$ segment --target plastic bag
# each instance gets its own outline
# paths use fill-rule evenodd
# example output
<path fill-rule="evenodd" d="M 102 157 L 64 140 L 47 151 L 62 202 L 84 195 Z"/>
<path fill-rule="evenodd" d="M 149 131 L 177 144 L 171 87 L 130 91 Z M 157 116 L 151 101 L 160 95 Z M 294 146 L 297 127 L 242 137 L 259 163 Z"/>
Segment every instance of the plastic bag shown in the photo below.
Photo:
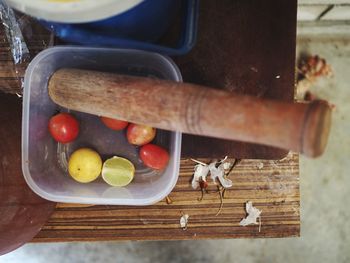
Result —
<path fill-rule="evenodd" d="M 23 86 L 23 79 L 26 67 L 31 60 L 37 53 L 46 48 L 54 45 L 54 35 L 39 24 L 35 19 L 17 12 L 12 9 L 4 2 L 0 0 L 0 18 L 1 22 L 0 29 L 0 91 L 8 93 L 14 93 L 21 97 Z"/>

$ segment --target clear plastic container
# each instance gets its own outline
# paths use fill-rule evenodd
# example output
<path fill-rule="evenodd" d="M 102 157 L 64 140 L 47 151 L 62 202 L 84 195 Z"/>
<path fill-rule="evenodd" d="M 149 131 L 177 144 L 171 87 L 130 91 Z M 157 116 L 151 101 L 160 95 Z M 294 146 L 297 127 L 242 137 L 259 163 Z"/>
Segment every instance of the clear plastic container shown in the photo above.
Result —
<path fill-rule="evenodd" d="M 77 47 L 54 47 L 41 52 L 30 64 L 25 75 L 25 84 L 23 100 L 22 139 L 22 168 L 25 179 L 32 190 L 40 196 L 51 201 L 62 202 L 92 204 L 133 205 L 147 205 L 155 203 L 161 200 L 169 194 L 175 185 L 178 177 L 180 161 L 181 143 L 181 133 L 158 130 L 155 143 L 168 149 L 170 156 L 169 164 L 163 172 L 156 172 L 144 166 L 138 156 L 138 149 L 127 142 L 124 131 L 116 132 L 105 127 L 97 116 L 71 111 L 79 120 L 81 127 L 78 139 L 72 143 L 63 145 L 54 141 L 48 133 L 48 119 L 58 111 L 69 111 L 68 109 L 62 108 L 52 102 L 47 93 L 47 84 L 50 77 L 57 69 L 65 67 L 95 70 L 141 76 L 154 77 L 182 82 L 181 74 L 175 64 L 168 58 L 156 53 L 133 50 Z M 115 155 L 124 157 L 130 160 L 135 164 L 136 172 L 133 182 L 126 187 L 111 187 L 104 182 L 101 177 L 89 184 L 81 184 L 74 181 L 67 172 L 67 161 L 71 153 L 81 147 L 91 147 L 101 154 L 102 158 L 106 159 Z"/>

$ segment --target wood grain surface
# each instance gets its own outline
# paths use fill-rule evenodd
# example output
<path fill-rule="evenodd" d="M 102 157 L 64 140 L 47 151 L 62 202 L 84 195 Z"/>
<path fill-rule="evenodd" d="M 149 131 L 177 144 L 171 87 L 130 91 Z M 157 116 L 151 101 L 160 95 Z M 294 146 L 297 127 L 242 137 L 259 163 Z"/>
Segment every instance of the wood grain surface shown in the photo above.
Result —
<path fill-rule="evenodd" d="M 244 160 L 236 166 L 229 176 L 233 183 L 233 187 L 226 191 L 222 209 L 219 215 L 215 216 L 220 206 L 220 198 L 215 186 L 210 186 L 211 193 L 205 195 L 202 201 L 197 201 L 201 194 L 200 190 L 192 190 L 190 182 L 193 173 L 194 163 L 188 159 L 182 159 L 179 179 L 175 188 L 169 196 L 173 203 L 169 204 L 164 200 L 155 205 L 143 207 L 117 206 L 94 206 L 70 204 L 58 204 L 54 213 L 33 241 L 38 242 L 73 241 L 128 240 L 152 240 L 226 238 L 284 237 L 299 236 L 300 232 L 299 164 L 297 154 L 289 154 L 286 158 L 279 161 L 265 160 Z M 14 95 L 2 95 L 0 116 L 10 116 L 8 110 L 10 110 L 12 123 L 11 130 L 17 131 L 6 137 L 6 145 L 13 145 L 11 152 L 12 158 L 7 161 L 16 167 L 9 173 L 2 169 L 0 179 L 9 176 L 13 178 L 22 178 L 20 166 L 20 144 L 21 114 L 20 110 L 21 100 Z M 255 206 L 262 210 L 262 220 L 261 233 L 256 225 L 244 227 L 239 226 L 239 221 L 245 216 L 244 203 L 251 200 Z M 181 230 L 179 222 L 182 213 L 190 216 L 187 230 Z M 8 134 L 9 125 L 0 125 L 0 134 Z M 209 159 L 199 159 L 204 162 L 209 162 Z M 22 182 L 21 186 L 28 188 Z"/>
<path fill-rule="evenodd" d="M 235 94 L 226 91 L 194 84 L 142 77 L 131 76 L 88 70 L 65 68 L 61 68 L 52 75 L 48 83 L 49 96 L 55 103 L 63 107 L 82 112 L 124 120 L 135 123 L 147 124 L 153 127 L 173 131 L 177 131 L 187 134 L 202 135 L 224 139 L 228 139 L 274 146 L 304 154 L 310 157 L 316 157 L 322 154 L 327 144 L 331 120 L 331 109 L 327 102 L 314 100 L 310 103 L 298 103 L 264 99 L 251 96 Z M 224 122 L 217 116 L 225 116 Z"/>
<path fill-rule="evenodd" d="M 175 188 L 169 196 L 173 203 L 169 204 L 164 200 L 152 206 L 140 207 L 116 206 L 96 206 L 65 204 L 59 204 L 50 219 L 33 241 L 37 242 L 123 240 L 172 240 L 218 238 L 286 237 L 299 236 L 300 232 L 299 172 L 298 155 L 290 153 L 285 159 L 278 161 L 245 160 L 238 164 L 229 176 L 234 186 L 226 191 L 221 212 L 216 217 L 220 204 L 220 197 L 214 185 L 210 185 L 210 189 L 214 192 L 204 195 L 203 201 L 198 201 L 201 195 L 200 190 L 192 190 L 190 183 L 193 172 L 194 163 L 188 159 L 182 159 L 180 176 Z M 244 205 L 246 201 L 252 201 L 254 206 L 261 210 L 261 233 L 258 225 L 254 225 L 243 227 L 239 225 L 240 220 L 246 216 Z M 183 214 L 189 214 L 188 226 L 186 230 L 181 229 L 179 221 Z M 199 159 L 205 162 L 209 159 Z"/>
<path fill-rule="evenodd" d="M 21 99 L 14 95 L 0 93 L 0 255 L 4 254 L 15 249 L 25 243 L 30 241 L 40 230 L 55 209 L 55 203 L 50 202 L 39 197 L 30 189 L 26 183 L 22 174 L 21 163 Z"/>
<path fill-rule="evenodd" d="M 250 0 L 222 0 L 218 1 L 202 0 L 200 4 L 200 9 L 198 39 L 197 43 L 193 50 L 186 56 L 174 58 L 181 71 L 184 81 L 227 90 L 234 93 L 251 95 L 257 97 L 287 101 L 293 101 L 294 87 L 297 0 L 266 0 L 262 1 Z M 203 137 L 184 135 L 182 157 L 199 156 L 213 158 L 220 156 L 230 155 L 238 158 L 279 159 L 286 155 L 287 151 L 275 148 L 254 144 Z M 220 115 L 221 120 L 225 122 L 225 116 Z"/>

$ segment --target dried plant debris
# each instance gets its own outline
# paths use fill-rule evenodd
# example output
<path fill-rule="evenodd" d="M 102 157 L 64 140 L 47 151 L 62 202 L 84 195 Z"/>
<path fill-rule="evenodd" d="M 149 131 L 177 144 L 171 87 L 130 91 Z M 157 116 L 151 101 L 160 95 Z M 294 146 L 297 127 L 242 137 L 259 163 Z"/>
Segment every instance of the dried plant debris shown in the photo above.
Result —
<path fill-rule="evenodd" d="M 201 191 L 201 195 L 198 201 L 202 201 L 205 193 L 209 194 L 210 193 L 219 193 L 220 201 L 220 206 L 215 216 L 219 215 L 222 209 L 223 205 L 223 200 L 225 195 L 225 191 L 233 185 L 232 181 L 227 178 L 232 171 L 235 166 L 242 160 L 238 159 L 234 159 L 234 162 L 229 162 L 227 156 L 221 160 L 216 160 L 208 164 L 202 162 L 194 159 L 190 159 L 194 162 L 197 163 L 194 168 L 194 173 L 191 184 L 193 189 L 200 187 Z M 217 189 L 218 190 L 209 192 L 208 187 L 209 185 L 207 181 L 207 177 L 209 173 L 214 185 L 216 185 Z M 220 184 L 216 184 L 218 180 Z"/>
<path fill-rule="evenodd" d="M 209 172 L 209 166 L 205 164 L 198 163 L 194 168 L 194 173 L 192 181 L 192 187 L 193 189 L 197 189 L 200 185 L 201 182 L 206 182 L 206 178 Z"/>
<path fill-rule="evenodd" d="M 259 162 L 259 164 L 258 162 L 256 166 L 258 170 L 260 170 L 264 168 L 264 163 L 263 162 Z"/>
<path fill-rule="evenodd" d="M 189 216 L 188 214 L 183 214 L 180 219 L 180 227 L 184 230 L 188 229 L 187 228 Z"/>
<path fill-rule="evenodd" d="M 326 61 L 326 60 L 316 55 L 314 56 L 309 56 L 301 58 L 297 70 L 298 76 L 297 80 L 296 93 L 296 99 L 301 101 L 308 100 L 306 101 L 312 100 L 317 98 L 311 91 L 313 85 L 314 86 L 317 81 L 321 78 L 329 77 L 333 76 L 333 72 L 330 65 Z"/>
<path fill-rule="evenodd" d="M 166 196 L 166 203 L 168 204 L 172 204 L 173 203 L 172 199 L 168 196 Z"/>
<path fill-rule="evenodd" d="M 221 162 L 217 167 L 217 162 L 213 162 L 208 165 L 210 173 L 210 176 L 214 184 L 216 184 L 216 178 L 224 188 L 229 188 L 233 185 L 231 180 L 227 179 L 225 175 L 224 162 Z"/>
<path fill-rule="evenodd" d="M 201 191 L 201 197 L 197 199 L 199 200 L 197 201 L 202 201 L 205 192 L 208 193 L 207 187 L 208 189 L 208 183 L 205 181 L 200 181 L 199 183 Z"/>
<path fill-rule="evenodd" d="M 223 159 L 218 161 L 214 161 L 209 164 L 204 163 L 194 159 L 190 159 L 197 163 L 194 168 L 194 173 L 192 181 L 192 189 L 196 189 L 199 187 L 203 188 L 202 185 L 207 187 L 207 177 L 210 172 L 210 177 L 216 185 L 217 179 L 224 188 L 228 188 L 232 187 L 232 180 L 227 179 L 227 175 L 226 171 L 232 169 L 235 163 L 231 163 L 227 161 L 227 156 Z"/>
<path fill-rule="evenodd" d="M 260 233 L 261 225 L 261 215 L 262 211 L 254 207 L 251 201 L 248 201 L 245 205 L 245 209 L 247 214 L 246 218 L 244 218 L 239 222 L 240 226 L 245 226 L 253 224 L 255 225 L 259 224 L 259 231 Z M 259 223 L 258 224 L 257 219 L 259 219 Z"/>
<path fill-rule="evenodd" d="M 333 73 L 331 68 L 324 58 L 322 58 L 317 55 L 313 56 L 309 56 L 300 60 L 300 62 L 298 68 L 299 77 L 308 79 L 311 81 L 313 81 L 319 77 L 328 77 L 332 76 Z"/>
<path fill-rule="evenodd" d="M 214 215 L 217 216 L 220 214 L 220 213 L 223 207 L 223 203 L 224 195 L 226 189 L 222 187 L 219 187 L 218 185 L 218 191 L 220 198 L 220 206 L 216 214 Z"/>

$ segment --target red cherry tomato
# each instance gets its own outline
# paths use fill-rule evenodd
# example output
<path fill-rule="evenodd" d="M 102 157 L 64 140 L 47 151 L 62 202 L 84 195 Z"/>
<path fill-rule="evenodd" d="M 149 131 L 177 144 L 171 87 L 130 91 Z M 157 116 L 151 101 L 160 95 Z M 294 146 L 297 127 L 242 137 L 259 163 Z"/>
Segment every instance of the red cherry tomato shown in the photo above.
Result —
<path fill-rule="evenodd" d="M 109 128 L 117 131 L 122 130 L 127 127 L 129 123 L 128 122 L 116 119 L 114 119 L 106 117 L 100 117 L 102 122 Z"/>
<path fill-rule="evenodd" d="M 130 144 L 141 146 L 146 144 L 150 142 L 155 138 L 156 134 L 156 129 L 152 127 L 144 125 L 135 124 L 131 124 L 128 126 L 127 133 L 127 139 Z"/>
<path fill-rule="evenodd" d="M 149 144 L 142 146 L 140 149 L 140 157 L 144 164 L 149 167 L 156 170 L 163 170 L 167 165 L 169 161 L 169 155 L 167 151 L 163 148 L 153 144 Z"/>
<path fill-rule="evenodd" d="M 76 139 L 79 133 L 79 124 L 77 120 L 71 114 L 67 113 L 59 113 L 51 118 L 49 122 L 49 131 L 53 138 L 57 141 L 63 143 L 67 143 L 71 142 Z"/>

